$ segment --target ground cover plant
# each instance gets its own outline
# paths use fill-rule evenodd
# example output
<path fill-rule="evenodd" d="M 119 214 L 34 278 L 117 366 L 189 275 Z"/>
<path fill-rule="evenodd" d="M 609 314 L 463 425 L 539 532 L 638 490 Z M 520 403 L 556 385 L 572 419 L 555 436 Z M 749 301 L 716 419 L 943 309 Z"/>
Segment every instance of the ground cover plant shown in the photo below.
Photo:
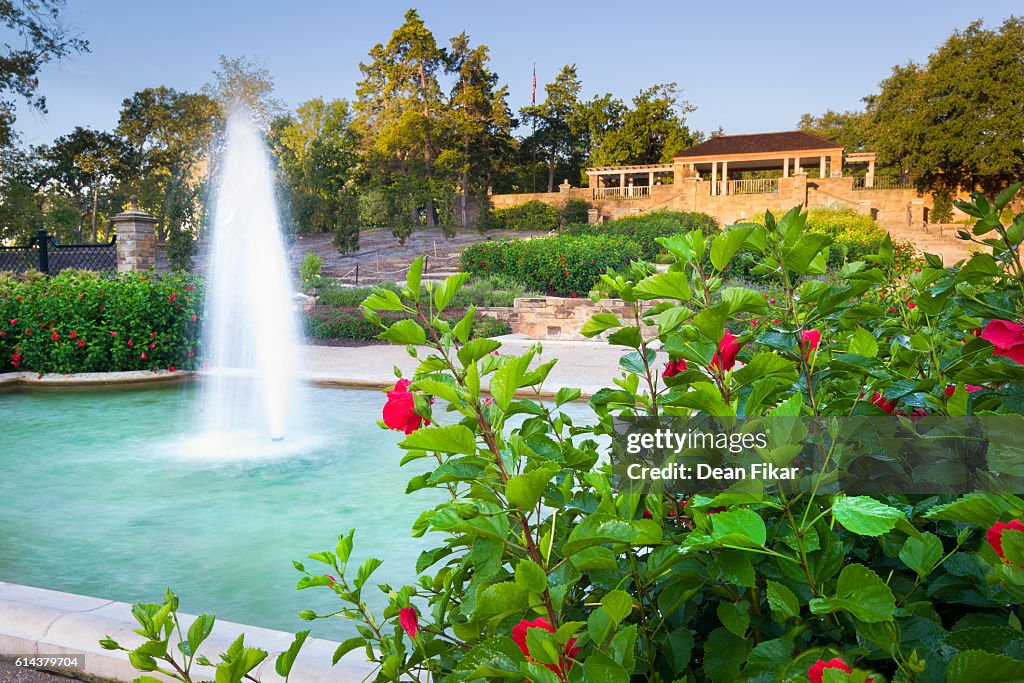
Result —
<path fill-rule="evenodd" d="M 19 277 L 3 276 L 0 280 L 0 371 L 29 371 L 41 373 L 72 373 L 138 370 L 164 370 L 193 369 L 199 361 L 202 293 L 202 279 L 182 274 L 157 275 L 153 273 L 101 273 L 67 270 L 53 277 L 38 274 Z"/>
<path fill-rule="evenodd" d="M 866 415 L 914 426 L 913 417 L 1020 415 L 1024 399 L 1024 273 L 1018 249 L 1024 238 L 1024 213 L 1005 225 L 998 218 L 1019 184 L 990 202 L 980 196 L 959 207 L 977 219 L 972 233 L 990 249 L 948 269 L 930 256 L 919 272 L 900 273 L 891 240 L 863 260 L 846 264 L 832 282 L 808 277 L 825 273 L 832 237 L 808 230 L 798 207 L 776 221 L 733 226 L 710 239 L 709 266 L 703 260 L 708 239 L 699 229 L 661 240 L 676 260 L 664 274 L 641 262 L 603 278 L 621 298 L 636 305 L 633 318 L 599 313 L 583 329 L 588 336 L 610 331 L 609 343 L 622 347 L 621 378 L 589 399 L 595 422 L 579 425 L 560 408 L 581 394 L 566 387 L 547 400 L 528 395 L 542 385 L 555 361 L 535 365 L 537 346 L 520 355 L 506 354 L 495 340 L 470 339 L 472 310 L 455 323 L 444 314 L 467 273 L 453 276 L 423 296 L 418 261 L 400 292 L 380 288 L 364 301 L 365 315 L 386 341 L 407 346 L 420 365 L 382 398 L 382 427 L 402 431 L 410 495 L 431 487 L 447 499 L 419 515 L 412 535 L 431 534 L 438 542 L 419 557 L 415 585 L 373 584 L 381 562 L 356 550 L 354 530 L 339 536 L 336 546 L 296 563 L 300 588 L 334 592 L 339 611 L 300 613 L 308 621 L 339 617 L 355 621 L 358 634 L 340 645 L 335 658 L 356 650 L 377 664 L 377 681 L 712 681 L 991 683 L 1019 680 L 1024 667 L 1024 499 L 1012 494 L 848 495 L 813 486 L 772 494 L 668 495 L 617 491 L 597 438 L 610 434 L 614 417 L 670 415 L 771 417 L 800 416 L 827 423 Z M 182 678 L 171 630 L 145 626 L 176 608 L 176 598 L 136 609 L 149 642 L 134 650 L 133 662 Z M 758 253 L 759 267 L 775 271 L 783 284 L 776 300 L 744 287 L 724 287 L 726 266 L 744 248 Z M 387 594 L 389 607 L 371 615 L 362 596 L 375 589 Z M 766 459 L 794 457 L 785 442 L 761 453 Z M 249 666 L 218 674 L 218 681 L 239 681 Z M 758 320 L 740 335 L 731 331 L 732 320 Z M 183 655 L 196 649 L 190 632 Z M 657 330 L 645 336 L 641 321 Z"/>

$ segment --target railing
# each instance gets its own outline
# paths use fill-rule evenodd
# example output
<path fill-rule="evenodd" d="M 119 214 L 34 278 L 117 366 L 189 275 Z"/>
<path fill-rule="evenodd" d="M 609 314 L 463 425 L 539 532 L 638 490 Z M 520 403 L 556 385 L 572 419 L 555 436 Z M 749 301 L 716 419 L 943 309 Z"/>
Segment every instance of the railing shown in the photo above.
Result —
<path fill-rule="evenodd" d="M 853 179 L 853 190 L 884 190 L 911 189 L 915 186 L 912 181 L 897 177 L 875 177 L 872 179 L 865 177 L 857 177 Z M 869 179 L 873 182 L 868 184 Z"/>
<path fill-rule="evenodd" d="M 652 189 L 648 186 L 627 186 L 625 187 L 611 187 L 593 188 L 593 199 L 629 199 L 650 197 Z"/>
<path fill-rule="evenodd" d="M 767 194 L 775 194 L 779 192 L 779 178 L 760 178 L 758 179 L 745 179 L 724 181 L 726 186 L 727 194 L 732 195 Z"/>
<path fill-rule="evenodd" d="M 109 243 L 91 244 L 60 244 L 44 230 L 39 230 L 27 245 L 0 246 L 0 270 L 21 273 L 34 269 L 53 275 L 70 268 L 86 270 L 107 271 L 117 270 L 116 234 Z"/>

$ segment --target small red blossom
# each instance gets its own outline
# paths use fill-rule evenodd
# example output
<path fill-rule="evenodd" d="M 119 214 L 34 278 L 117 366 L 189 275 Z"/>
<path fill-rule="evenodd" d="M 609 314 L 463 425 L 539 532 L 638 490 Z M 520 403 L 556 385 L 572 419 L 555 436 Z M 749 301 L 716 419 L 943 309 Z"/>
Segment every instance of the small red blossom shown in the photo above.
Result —
<path fill-rule="evenodd" d="M 18 320 L 16 318 L 9 320 L 9 324 L 12 326 L 17 324 Z"/>
<path fill-rule="evenodd" d="M 807 676 L 811 683 L 822 683 L 824 670 L 829 669 L 838 669 L 846 673 L 852 673 L 852 669 L 840 658 L 834 658 L 828 662 L 819 659 L 809 668 Z"/>
<path fill-rule="evenodd" d="M 419 633 L 418 616 L 416 609 L 413 607 L 406 607 L 399 610 L 399 622 L 401 626 L 411 639 L 416 639 Z"/>
<path fill-rule="evenodd" d="M 1002 545 L 1002 536 L 1004 531 L 1008 529 L 1024 532 L 1024 520 L 1016 519 L 1007 523 L 997 522 L 987 531 L 986 538 L 987 542 L 992 546 L 996 553 L 1002 561 L 1007 562 Z"/>
<path fill-rule="evenodd" d="M 197 316 L 194 312 L 191 316 L 191 319 L 194 323 L 197 319 Z"/>
<path fill-rule="evenodd" d="M 176 372 L 176 370 L 175 366 L 171 365 L 168 368 L 168 372 L 172 373 Z"/>
<path fill-rule="evenodd" d="M 177 293 L 173 293 L 168 297 L 169 301 L 169 302 L 173 303 L 175 300 Z"/>
<path fill-rule="evenodd" d="M 194 350 L 189 350 L 188 354 L 187 355 L 188 358 L 193 358 L 195 354 L 194 355 Z"/>
<path fill-rule="evenodd" d="M 115 331 L 110 331 L 111 336 L 113 337 L 117 337 L 118 333 Z"/>
<path fill-rule="evenodd" d="M 84 347 L 85 344 L 83 340 L 78 340 L 77 345 L 80 347 Z"/>
<path fill-rule="evenodd" d="M 1006 357 L 1019 363 L 1024 363 L 1024 325 L 1019 321 L 1011 321 L 994 319 L 989 322 L 979 336 L 993 345 L 993 355 Z"/>
<path fill-rule="evenodd" d="M 424 419 L 413 411 L 415 403 L 413 394 L 408 389 L 411 383 L 407 378 L 398 380 L 393 390 L 387 392 L 387 400 L 382 412 L 383 421 L 390 429 L 402 431 L 409 435 L 424 425 Z M 429 421 L 425 421 L 428 426 Z"/>
<path fill-rule="evenodd" d="M 714 355 L 710 367 L 717 370 L 728 371 L 734 367 L 736 361 L 736 357 L 743 345 L 736 342 L 738 338 L 725 327 L 724 332 L 719 344 L 719 348 Z"/>
<path fill-rule="evenodd" d="M 907 302 L 909 303 L 907 305 L 908 309 L 912 310 L 916 308 L 916 303 L 914 302 Z"/>
<path fill-rule="evenodd" d="M 880 392 L 874 392 L 870 400 L 870 402 L 874 404 L 884 412 L 889 415 L 893 415 L 895 411 L 896 402 L 885 398 Z"/>
<path fill-rule="evenodd" d="M 527 631 L 532 628 L 539 628 L 552 633 L 556 632 L 547 619 L 541 617 L 532 621 L 522 620 L 512 628 L 511 637 L 529 661 L 535 661 L 530 657 L 527 641 Z M 568 673 L 573 664 L 571 660 L 579 654 L 580 648 L 575 647 L 576 638 L 572 638 L 566 644 L 565 656 L 569 661 L 564 671 L 559 664 L 545 664 L 543 665 L 561 677 Z"/>
<path fill-rule="evenodd" d="M 811 329 L 802 331 L 800 346 L 804 351 L 805 359 L 809 359 L 811 354 L 818 348 L 820 344 L 821 334 L 819 330 L 815 329 Z"/>
<path fill-rule="evenodd" d="M 73 339 L 77 338 L 77 333 L 76 331 L 72 331 L 69 335 L 69 337 Z"/>
<path fill-rule="evenodd" d="M 132 347 L 134 346 L 134 344 L 133 340 L 128 340 L 127 342 L 127 346 Z"/>
<path fill-rule="evenodd" d="M 147 359 L 147 354 L 144 352 L 142 352 L 141 355 L 141 359 L 143 360 Z"/>
<path fill-rule="evenodd" d="M 964 389 L 969 393 L 975 392 L 986 388 L 983 386 L 966 384 Z M 944 394 L 946 397 L 950 397 L 954 394 L 956 387 L 955 385 L 949 385 L 944 389 Z"/>
<path fill-rule="evenodd" d="M 151 350 L 155 348 L 155 343 L 150 343 L 149 347 Z"/>
<path fill-rule="evenodd" d="M 687 362 L 683 359 L 677 359 L 673 360 L 666 361 L 662 374 L 663 379 L 673 377 L 687 370 Z"/>
<path fill-rule="evenodd" d="M 55 341 L 59 340 L 60 339 L 60 335 L 56 332 L 53 332 L 51 336 L 51 339 Z"/>

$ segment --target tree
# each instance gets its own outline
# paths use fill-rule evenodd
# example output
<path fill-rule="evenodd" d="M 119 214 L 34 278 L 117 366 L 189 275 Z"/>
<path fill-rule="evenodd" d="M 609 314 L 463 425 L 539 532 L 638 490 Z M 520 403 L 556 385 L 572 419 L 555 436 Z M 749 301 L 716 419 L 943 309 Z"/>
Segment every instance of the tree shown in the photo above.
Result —
<path fill-rule="evenodd" d="M 224 55 L 219 55 L 219 68 L 213 72 L 213 81 L 203 86 L 201 93 L 214 101 L 226 115 L 231 113 L 236 107 L 243 106 L 250 112 L 259 126 L 266 130 L 275 119 L 286 111 L 284 104 L 274 96 L 274 80 L 268 69 L 248 57 L 229 58 Z"/>
<path fill-rule="evenodd" d="M 451 130 L 456 144 L 443 152 L 438 164 L 454 168 L 458 176 L 459 198 L 459 225 L 468 226 L 468 200 L 473 191 L 485 190 L 498 163 L 511 147 L 511 112 L 507 104 L 507 86 L 498 87 L 498 76 L 488 68 L 489 59 L 488 49 L 484 44 L 471 49 L 468 36 L 464 32 L 451 39 L 449 71 L 457 77 L 450 96 L 449 118 Z"/>
<path fill-rule="evenodd" d="M 11 142 L 13 135 L 12 126 L 15 120 L 15 102 L 9 98 L 9 94 L 21 96 L 30 106 L 40 112 L 46 112 L 46 99 L 39 92 L 38 74 L 43 65 L 55 59 L 59 60 L 73 53 L 88 51 L 88 43 L 60 19 L 65 6 L 64 0 L 5 0 L 0 3 L 0 25 L 24 41 L 22 47 L 14 47 L 5 42 L 0 50 L 0 147 L 6 146 Z"/>
<path fill-rule="evenodd" d="M 178 91 L 164 87 L 141 90 L 123 101 L 116 133 L 124 140 L 125 148 L 122 180 L 126 194 L 137 194 L 141 208 L 157 216 L 159 233 L 180 256 L 175 265 L 185 268 L 189 260 L 192 241 L 198 234 L 202 221 L 204 192 L 210 173 L 210 154 L 215 132 L 222 125 L 221 110 L 217 103 L 206 95 Z"/>
<path fill-rule="evenodd" d="M 591 159 L 592 165 L 631 165 L 665 163 L 670 162 L 675 155 L 693 146 L 695 139 L 685 122 L 685 116 L 696 108 L 680 98 L 679 89 L 675 83 L 653 86 L 640 92 L 633 100 L 633 106 L 622 114 L 620 124 L 609 129 L 595 143 L 595 149 Z"/>
<path fill-rule="evenodd" d="M 842 145 L 847 153 L 869 151 L 870 124 L 867 116 L 864 112 L 856 111 L 848 111 L 838 112 L 830 109 L 820 116 L 814 116 L 808 113 L 803 115 L 797 125 L 799 129 Z"/>
<path fill-rule="evenodd" d="M 994 192 L 1024 175 L 1024 119 L 1021 115 L 1021 103 L 1024 99 L 1024 70 L 1021 59 L 1021 46 L 1024 42 L 1024 19 L 1010 16 L 998 29 L 985 29 L 980 20 L 953 34 L 922 65 L 913 63 L 895 67 L 890 77 L 881 83 L 880 92 L 867 98 L 867 111 L 872 132 L 870 142 L 882 162 L 897 166 L 918 176 L 920 186 L 947 190 L 980 188 L 987 192 Z"/>
<path fill-rule="evenodd" d="M 377 160 L 385 172 L 394 170 L 400 176 L 394 184 L 397 192 L 410 195 L 412 212 L 408 226 L 396 226 L 396 235 L 403 241 L 417 220 L 419 206 L 425 207 L 427 226 L 435 226 L 435 162 L 445 131 L 446 105 L 438 79 L 447 62 L 446 54 L 414 9 L 405 13 L 405 23 L 394 31 L 387 45 L 378 43 L 370 51 L 369 64 L 359 63 L 363 78 L 357 85 L 356 122 L 373 160 Z"/>
<path fill-rule="evenodd" d="M 294 114 L 277 119 L 271 127 L 269 139 L 288 193 L 297 231 L 336 232 L 338 246 L 344 251 L 358 250 L 358 227 L 356 201 L 353 189 L 354 175 L 358 161 L 358 137 L 352 125 L 352 112 L 348 101 L 338 99 L 326 102 L 322 97 L 300 104 Z"/>
<path fill-rule="evenodd" d="M 101 197 L 109 200 L 109 194 L 116 182 L 118 173 L 125 150 L 122 140 L 115 135 L 87 128 L 77 127 L 72 133 L 57 138 L 49 145 L 40 147 L 36 151 L 39 161 L 40 185 L 66 200 L 64 206 L 78 210 L 78 225 L 89 224 L 92 241 L 98 241 L 100 234 L 100 213 Z M 111 209 L 109 202 L 105 202 L 105 209 Z"/>
<path fill-rule="evenodd" d="M 525 118 L 525 122 L 531 125 L 532 131 L 524 142 L 525 146 L 534 148 L 542 154 L 548 168 L 547 192 L 554 192 L 556 167 L 560 164 L 573 176 L 577 176 L 581 165 L 587 154 L 583 140 L 585 122 L 581 115 L 579 96 L 582 87 L 574 65 L 565 65 L 553 82 L 545 86 L 546 98 L 541 104 L 525 107 L 520 110 Z"/>

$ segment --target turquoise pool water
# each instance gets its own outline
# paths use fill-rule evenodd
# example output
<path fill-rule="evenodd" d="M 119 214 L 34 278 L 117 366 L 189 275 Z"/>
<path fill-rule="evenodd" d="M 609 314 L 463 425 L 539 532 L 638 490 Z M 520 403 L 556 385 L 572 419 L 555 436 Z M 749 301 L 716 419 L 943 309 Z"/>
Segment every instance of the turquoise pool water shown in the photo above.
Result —
<path fill-rule="evenodd" d="M 219 444 L 195 443 L 196 387 L 181 386 L 155 389 L 0 393 L 0 580 L 131 602 L 159 602 L 167 585 L 179 594 L 183 612 L 210 612 L 223 619 L 291 631 L 311 626 L 295 615 L 302 608 L 329 612 L 341 606 L 326 589 L 294 590 L 299 575 L 290 562 L 315 551 L 334 548 L 339 533 L 357 528 L 354 561 L 373 555 L 385 561 L 372 582 L 398 585 L 414 580 L 415 559 L 431 540 L 410 538 L 409 530 L 418 513 L 436 502 L 432 491 L 404 495 L 407 480 L 420 470 L 400 466 L 399 433 L 383 431 L 376 426 L 385 397 L 381 392 L 309 388 L 305 403 L 311 416 L 300 432 L 279 445 L 259 440 L 225 455 Z M 353 634 L 352 626 L 337 619 L 313 622 L 314 635 L 335 639 Z M 366 594 L 372 607 L 382 606 L 384 598 L 374 587 Z"/>

